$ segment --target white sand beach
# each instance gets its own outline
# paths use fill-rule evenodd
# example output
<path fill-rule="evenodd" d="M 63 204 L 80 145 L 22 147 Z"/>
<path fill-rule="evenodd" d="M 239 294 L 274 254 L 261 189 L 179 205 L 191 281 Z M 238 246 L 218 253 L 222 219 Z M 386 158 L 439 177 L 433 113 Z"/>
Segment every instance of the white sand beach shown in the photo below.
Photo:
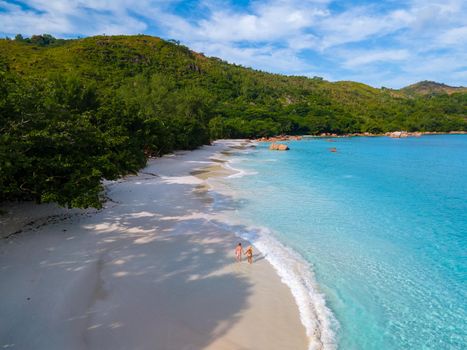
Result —
<path fill-rule="evenodd" d="M 239 240 L 228 225 L 217 225 L 211 198 L 206 191 L 206 178 L 213 175 L 224 175 L 228 172 L 210 157 L 238 142 L 219 142 L 195 151 L 187 151 L 149 161 L 148 166 L 137 175 L 106 184 L 106 195 L 110 198 L 104 209 L 87 211 L 59 209 L 52 205 L 23 204 L 1 208 L 10 213 L 0 216 L 1 235 L 0 247 L 0 348 L 17 349 L 113 349 L 169 350 L 222 349 L 294 350 L 307 349 L 308 345 L 305 329 L 301 322 L 297 306 L 290 291 L 267 261 L 256 249 L 255 264 L 234 263 L 234 248 Z"/>

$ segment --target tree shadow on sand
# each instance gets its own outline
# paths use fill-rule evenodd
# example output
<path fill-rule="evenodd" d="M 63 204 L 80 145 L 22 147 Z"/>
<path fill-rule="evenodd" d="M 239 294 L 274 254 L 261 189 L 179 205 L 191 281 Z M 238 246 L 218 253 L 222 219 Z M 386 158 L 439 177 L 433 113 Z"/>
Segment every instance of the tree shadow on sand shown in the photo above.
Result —
<path fill-rule="evenodd" d="M 88 327 L 85 333 L 85 338 L 92 348 L 101 348 L 105 346 L 113 348 L 164 349 L 202 349 L 222 335 L 237 321 L 243 309 L 247 307 L 251 286 L 246 278 L 234 273 L 222 271 L 224 267 L 232 263 L 232 257 L 225 253 L 231 250 L 231 242 L 219 238 L 218 233 L 206 228 L 202 235 L 191 234 L 175 235 L 167 235 L 149 242 L 137 243 L 137 238 L 114 251 L 109 251 L 101 258 L 107 260 L 102 274 L 104 283 L 102 289 L 107 292 L 105 297 L 95 299 L 93 305 L 89 308 Z M 188 220 L 190 225 L 204 225 L 200 220 Z"/>
<path fill-rule="evenodd" d="M 193 185 L 175 184 L 169 187 L 175 191 L 162 192 L 159 198 L 151 198 L 151 192 L 139 191 L 132 197 L 129 193 L 131 187 L 121 186 L 119 190 L 127 197 L 123 203 L 107 209 L 90 218 L 84 218 L 78 223 L 59 223 L 51 226 L 57 229 L 48 236 L 54 236 L 55 245 L 48 245 L 44 252 L 36 252 L 27 257 L 21 269 L 33 269 L 40 279 L 30 285 L 18 278 L 0 286 L 0 293 L 8 295 L 13 302 L 0 307 L 10 318 L 2 323 L 0 334 L 0 345 L 13 344 L 13 348 L 51 349 L 55 348 L 82 349 L 152 349 L 177 350 L 202 349 L 213 343 L 237 322 L 248 305 L 248 299 L 252 292 L 252 286 L 247 277 L 224 268 L 233 263 L 232 251 L 237 238 L 220 233 L 220 228 L 202 217 L 211 204 L 193 195 Z M 224 198 L 225 208 L 235 207 L 231 198 Z M 9 254 L 18 254 L 14 245 L 4 258 L 6 262 Z M 183 198 L 173 199 L 174 192 Z M 49 239 L 38 235 L 35 239 Z M 26 296 L 33 296 L 25 304 Z M 159 213 L 164 207 L 164 216 Z M 232 348 L 241 348 L 232 344 Z M 141 182 L 142 187 L 148 182 Z"/>

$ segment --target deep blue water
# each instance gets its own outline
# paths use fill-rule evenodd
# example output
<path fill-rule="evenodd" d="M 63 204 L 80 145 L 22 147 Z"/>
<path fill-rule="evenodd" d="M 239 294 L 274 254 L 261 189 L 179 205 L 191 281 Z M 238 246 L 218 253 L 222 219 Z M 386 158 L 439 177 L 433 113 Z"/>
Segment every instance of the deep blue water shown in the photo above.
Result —
<path fill-rule="evenodd" d="M 296 251 L 312 266 L 316 281 L 339 325 L 336 334 L 339 349 L 467 349 L 467 135 L 438 135 L 404 139 L 376 138 L 340 138 L 330 142 L 324 139 L 303 140 L 289 143 L 291 150 L 287 152 L 269 151 L 266 144 L 260 144 L 254 152 L 234 155 L 232 166 L 245 170 L 252 175 L 229 179 L 228 185 L 243 199 L 236 215 L 257 225 L 269 228 L 276 239 Z M 336 147 L 336 154 L 329 151 L 330 147 Z"/>

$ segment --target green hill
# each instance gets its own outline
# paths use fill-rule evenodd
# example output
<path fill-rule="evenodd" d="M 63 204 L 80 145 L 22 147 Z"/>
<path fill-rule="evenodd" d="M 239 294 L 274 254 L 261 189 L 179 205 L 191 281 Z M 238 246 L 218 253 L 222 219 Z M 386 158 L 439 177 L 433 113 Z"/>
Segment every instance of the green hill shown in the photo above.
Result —
<path fill-rule="evenodd" d="M 299 134 L 370 132 L 376 133 L 396 130 L 445 131 L 467 129 L 467 93 L 458 93 L 427 95 L 375 88 L 356 82 L 328 82 L 321 79 L 271 74 L 227 63 L 219 59 L 206 57 L 174 42 L 148 36 L 99 36 L 74 40 L 63 40 L 40 34 L 27 39 L 0 40 L 0 200 L 33 199 L 39 202 L 55 201 L 68 206 L 98 206 L 101 178 L 114 179 L 123 174 L 136 171 L 145 164 L 147 156 L 164 154 L 175 149 L 192 149 L 217 138 L 259 137 L 284 133 Z"/>
<path fill-rule="evenodd" d="M 410 95 L 423 95 L 444 94 L 450 94 L 462 92 L 467 94 L 467 87 L 455 87 L 444 84 L 431 81 L 422 81 L 417 83 L 416 83 L 403 88 L 400 90 L 403 92 Z"/>

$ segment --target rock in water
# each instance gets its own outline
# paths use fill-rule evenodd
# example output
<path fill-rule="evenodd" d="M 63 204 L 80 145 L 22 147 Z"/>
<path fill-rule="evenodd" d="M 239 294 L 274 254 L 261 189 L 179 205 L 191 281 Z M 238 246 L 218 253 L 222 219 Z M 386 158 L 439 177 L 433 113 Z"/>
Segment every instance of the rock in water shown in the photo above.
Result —
<path fill-rule="evenodd" d="M 289 150 L 289 148 L 288 146 L 284 144 L 279 144 L 273 143 L 269 146 L 269 150 L 278 150 L 282 151 Z"/>

